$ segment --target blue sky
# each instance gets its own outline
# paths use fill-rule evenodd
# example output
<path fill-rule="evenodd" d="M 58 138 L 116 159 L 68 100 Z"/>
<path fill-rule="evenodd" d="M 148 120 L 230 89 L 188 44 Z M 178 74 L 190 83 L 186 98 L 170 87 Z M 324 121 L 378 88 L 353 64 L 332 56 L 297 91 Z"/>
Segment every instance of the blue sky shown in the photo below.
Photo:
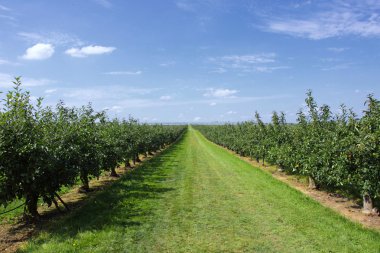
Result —
<path fill-rule="evenodd" d="M 97 110 L 107 109 L 110 115 L 122 118 L 130 115 L 148 122 L 191 122 L 234 121 L 252 120 L 256 109 L 267 122 L 273 110 L 284 111 L 289 122 L 295 121 L 297 111 L 304 106 L 305 92 L 311 88 L 319 104 L 327 103 L 335 113 L 342 102 L 359 113 L 364 109 L 364 102 L 369 92 L 380 98 L 380 0 L 348 1 L 339 0 L 325 1 L 202 0 L 61 0 L 0 0 L 0 90 L 5 91 L 10 87 L 13 76 L 23 76 L 24 89 L 29 89 L 34 97 L 44 97 L 45 105 L 53 105 L 62 98 L 68 105 L 79 106 L 91 101 Z"/>

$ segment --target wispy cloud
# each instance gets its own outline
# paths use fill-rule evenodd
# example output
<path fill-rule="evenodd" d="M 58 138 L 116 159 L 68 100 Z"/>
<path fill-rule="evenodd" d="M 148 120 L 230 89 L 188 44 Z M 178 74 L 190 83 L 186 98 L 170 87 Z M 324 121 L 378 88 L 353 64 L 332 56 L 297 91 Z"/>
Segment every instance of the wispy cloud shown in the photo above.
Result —
<path fill-rule="evenodd" d="M 316 8 L 320 6 L 315 6 L 315 13 L 302 17 L 276 16 L 276 18 L 270 17 L 266 22 L 265 29 L 272 32 L 288 34 L 288 35 L 316 40 L 327 39 L 327 38 L 351 35 L 365 37 L 376 37 L 380 36 L 380 14 L 379 16 L 380 6 L 379 1 L 368 0 L 366 1 L 344 1 L 336 0 L 319 8 Z"/>
<path fill-rule="evenodd" d="M 265 73 L 270 73 L 276 70 L 287 69 L 292 68 L 288 66 L 259 66 L 255 68 L 255 71 Z"/>
<path fill-rule="evenodd" d="M 276 53 L 264 53 L 262 54 L 240 55 L 231 55 L 220 57 L 219 59 L 224 62 L 230 63 L 233 65 L 238 66 L 241 64 L 249 64 L 266 63 L 270 63 L 275 62 Z"/>
<path fill-rule="evenodd" d="M 49 79 L 43 78 L 35 79 L 37 78 L 30 78 L 26 77 L 24 78 L 23 79 L 23 86 L 28 87 L 46 86 L 52 84 L 56 83 L 57 81 Z"/>
<path fill-rule="evenodd" d="M 11 11 L 11 9 L 3 5 L 0 5 L 0 10 L 5 11 Z"/>
<path fill-rule="evenodd" d="M 141 75 L 143 72 L 139 70 L 140 71 L 114 71 L 106 72 L 103 74 L 110 75 Z"/>
<path fill-rule="evenodd" d="M 321 70 L 326 71 L 342 70 L 350 68 L 353 64 L 354 63 L 346 62 L 339 62 L 341 63 L 337 63 L 329 66 L 325 66 L 321 68 Z"/>
<path fill-rule="evenodd" d="M 7 64 L 11 63 L 10 62 L 6 60 L 2 59 L 0 59 L 0 65 Z"/>
<path fill-rule="evenodd" d="M 159 66 L 164 67 L 168 67 L 176 64 L 176 62 L 174 61 L 167 61 L 169 62 L 164 62 L 159 64 Z"/>
<path fill-rule="evenodd" d="M 219 97 L 220 98 L 212 98 L 212 100 L 208 99 L 192 100 L 161 100 L 150 98 L 137 98 L 133 97 L 125 99 L 120 99 L 117 104 L 120 108 L 124 110 L 134 108 L 147 108 L 170 107 L 186 106 L 203 105 L 209 105 L 218 101 L 218 104 L 238 104 L 251 103 L 252 101 L 267 100 L 279 99 L 284 98 L 289 98 L 289 95 L 273 95 L 271 96 L 249 97 L 231 97 L 227 99 Z M 115 96 L 110 97 L 110 103 L 115 101 Z M 87 94 L 84 90 L 83 93 L 85 95 Z M 78 94 L 78 98 L 81 96 Z M 83 98 L 81 101 L 83 102 Z"/>
<path fill-rule="evenodd" d="M 330 47 L 328 48 L 327 49 L 327 50 L 335 53 L 340 53 L 345 51 L 349 49 L 350 48 L 344 47 Z"/>
<path fill-rule="evenodd" d="M 44 93 L 49 94 L 56 93 L 57 91 L 57 89 L 48 89 L 44 91 Z"/>
<path fill-rule="evenodd" d="M 100 5 L 105 8 L 111 8 L 112 6 L 112 5 L 111 1 L 107 0 L 93 0 L 94 2 Z"/>
<path fill-rule="evenodd" d="M 72 57 L 81 58 L 87 57 L 93 55 L 99 55 L 112 53 L 112 52 L 117 49 L 114 47 L 107 47 L 95 45 L 92 45 L 88 46 L 80 48 L 71 48 L 65 51 L 66 54 L 72 56 Z"/>
<path fill-rule="evenodd" d="M 0 18 L 6 19 L 11 21 L 15 21 L 16 19 L 12 16 L 8 15 L 0 14 Z"/>
<path fill-rule="evenodd" d="M 77 37 L 77 36 L 65 33 L 57 32 L 42 33 L 24 32 L 19 32 L 18 35 L 21 39 L 31 44 L 42 43 L 52 44 L 58 46 L 68 46 L 66 45 L 75 46 L 80 46 L 84 44 L 84 42 Z"/>
<path fill-rule="evenodd" d="M 219 67 L 209 72 L 214 73 L 216 73 L 221 74 L 227 72 L 227 70 L 225 68 Z"/>
<path fill-rule="evenodd" d="M 290 68 L 286 66 L 274 66 L 277 62 L 277 55 L 274 53 L 262 53 L 258 54 L 234 55 L 228 55 L 220 57 L 210 57 L 208 61 L 218 66 L 211 71 L 213 73 L 224 73 L 228 71 L 247 72 L 271 72 L 275 70 Z"/>
<path fill-rule="evenodd" d="M 176 4 L 177 8 L 178 8 L 184 11 L 195 11 L 195 7 L 191 2 L 183 0 L 179 1 L 177 1 Z"/>
<path fill-rule="evenodd" d="M 50 85 L 51 84 L 56 83 L 56 81 L 54 80 L 49 79 L 45 78 L 37 78 L 23 77 L 22 79 L 21 77 L 22 85 L 22 86 L 27 87 L 33 87 Z M 4 88 L 8 88 L 13 87 L 14 84 L 13 83 L 15 77 L 7 73 L 0 73 L 0 87 Z"/>
<path fill-rule="evenodd" d="M 160 101 L 161 100 L 167 101 L 172 99 L 173 98 L 169 95 L 164 95 L 160 97 Z"/>
<path fill-rule="evenodd" d="M 233 97 L 234 93 L 235 94 L 239 92 L 237 90 L 229 89 L 218 89 L 210 88 L 208 89 L 207 89 L 203 96 L 207 97 L 224 98 L 228 98 Z"/>
<path fill-rule="evenodd" d="M 50 58 L 54 53 L 55 50 L 53 45 L 49 44 L 41 43 L 39 43 L 27 49 L 25 53 L 21 58 L 27 60 L 42 60 Z"/>

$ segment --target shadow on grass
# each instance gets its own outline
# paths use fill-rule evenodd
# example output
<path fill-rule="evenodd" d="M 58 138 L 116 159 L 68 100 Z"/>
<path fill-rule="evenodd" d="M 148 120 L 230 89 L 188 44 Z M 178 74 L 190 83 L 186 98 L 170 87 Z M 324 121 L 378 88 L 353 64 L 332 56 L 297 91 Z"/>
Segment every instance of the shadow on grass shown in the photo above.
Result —
<path fill-rule="evenodd" d="M 183 137 L 178 142 L 165 150 L 156 157 L 146 161 L 135 170 L 128 172 L 120 179 L 103 191 L 95 194 L 93 198 L 87 199 L 84 205 L 66 216 L 50 222 L 45 227 L 40 229 L 40 232 L 47 232 L 49 236 L 57 238 L 62 242 L 81 233 L 87 231 L 95 232 L 108 227 L 127 229 L 131 227 L 142 225 L 151 218 L 158 201 L 162 198 L 165 193 L 175 190 L 175 188 L 167 187 L 167 182 L 174 181 L 169 173 L 175 169 L 179 162 L 176 153 L 182 149 Z M 34 242 L 41 245 L 45 239 L 38 240 Z"/>

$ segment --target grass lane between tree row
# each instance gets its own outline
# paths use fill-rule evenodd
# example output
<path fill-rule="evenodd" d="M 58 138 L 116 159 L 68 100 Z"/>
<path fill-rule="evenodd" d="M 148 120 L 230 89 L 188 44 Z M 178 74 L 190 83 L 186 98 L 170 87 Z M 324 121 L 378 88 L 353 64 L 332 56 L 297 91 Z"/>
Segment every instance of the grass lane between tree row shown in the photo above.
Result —
<path fill-rule="evenodd" d="M 87 202 L 84 207 L 57 221 L 53 222 L 37 237 L 22 248 L 20 252 L 380 252 L 380 234 L 353 223 L 290 187 L 205 139 L 200 133 L 190 127 L 181 140 L 156 157 L 146 162 L 136 170 L 130 172 L 106 190 Z"/>

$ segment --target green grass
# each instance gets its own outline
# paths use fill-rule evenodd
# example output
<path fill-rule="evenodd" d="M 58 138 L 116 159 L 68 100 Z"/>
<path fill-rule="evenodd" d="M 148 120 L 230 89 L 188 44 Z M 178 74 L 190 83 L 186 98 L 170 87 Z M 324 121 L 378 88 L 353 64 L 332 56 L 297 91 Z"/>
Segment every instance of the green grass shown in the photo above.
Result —
<path fill-rule="evenodd" d="M 119 181 L 87 202 L 85 206 L 62 219 L 51 224 L 36 238 L 23 247 L 22 252 L 380 252 L 380 233 L 363 228 L 349 221 L 297 191 L 274 179 L 267 173 L 255 168 L 207 140 L 191 127 L 181 140 L 158 156 L 146 162 L 138 169 L 127 174 Z"/>

